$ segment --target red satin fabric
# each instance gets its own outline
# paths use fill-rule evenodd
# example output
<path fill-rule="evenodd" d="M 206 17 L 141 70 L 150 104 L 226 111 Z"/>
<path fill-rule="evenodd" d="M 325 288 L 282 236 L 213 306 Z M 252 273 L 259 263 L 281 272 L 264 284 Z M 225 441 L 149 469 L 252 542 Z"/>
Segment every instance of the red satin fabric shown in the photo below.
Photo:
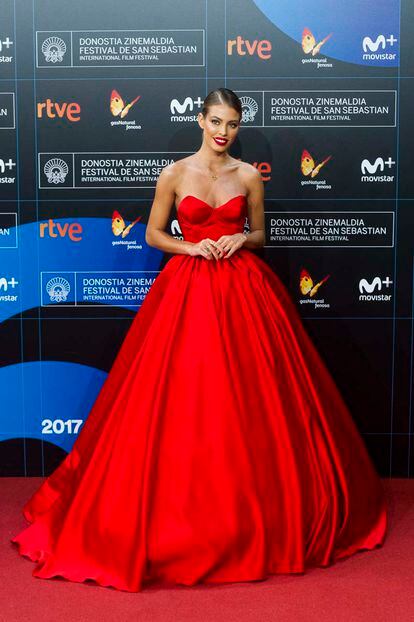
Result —
<path fill-rule="evenodd" d="M 279 278 L 263 260 L 243 246 L 228 259 L 217 260 L 174 254 L 155 280 L 124 341 L 108 377 L 70 453 L 23 507 L 24 515 L 31 524 L 13 538 L 21 554 L 37 562 L 32 575 L 43 578 L 59 575 L 76 582 L 94 579 L 98 584 L 128 591 L 139 591 L 151 580 L 187 585 L 263 579 L 273 573 L 303 573 L 307 567 L 326 566 L 357 551 L 381 546 L 386 534 L 387 514 L 382 485 L 356 427 L 330 375 L 302 325 L 299 314 Z M 246 198 L 240 194 L 216 209 L 190 194 L 179 204 L 178 219 L 185 239 L 196 242 L 207 236 L 217 240 L 222 234 L 242 231 L 246 215 Z"/>

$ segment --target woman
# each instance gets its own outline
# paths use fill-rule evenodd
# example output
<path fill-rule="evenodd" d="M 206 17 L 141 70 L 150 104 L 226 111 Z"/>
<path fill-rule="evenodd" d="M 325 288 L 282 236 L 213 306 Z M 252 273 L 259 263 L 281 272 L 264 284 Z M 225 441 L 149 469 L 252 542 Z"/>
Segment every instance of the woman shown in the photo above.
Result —
<path fill-rule="evenodd" d="M 98 584 L 128 591 L 139 591 L 152 580 L 184 585 L 256 580 L 278 573 L 302 573 L 311 566 L 327 566 L 358 551 L 381 546 L 386 535 L 387 513 L 381 484 L 356 427 L 330 375 L 307 334 L 295 306 L 276 273 L 251 250 L 264 246 L 263 184 L 255 167 L 230 157 L 228 151 L 238 134 L 242 111 L 240 101 L 234 92 L 224 88 L 210 92 L 197 119 L 203 133 L 202 146 L 196 153 L 165 168 L 160 175 L 146 232 L 147 243 L 173 255 L 155 280 L 131 326 L 108 377 L 70 453 L 26 504 L 22 511 L 31 524 L 13 539 L 22 554 L 37 562 L 33 575 L 44 578 L 59 576 L 75 581 L 95 580 Z M 175 239 L 164 231 L 174 200 L 184 240 Z M 243 233 L 247 216 L 250 232 Z"/>

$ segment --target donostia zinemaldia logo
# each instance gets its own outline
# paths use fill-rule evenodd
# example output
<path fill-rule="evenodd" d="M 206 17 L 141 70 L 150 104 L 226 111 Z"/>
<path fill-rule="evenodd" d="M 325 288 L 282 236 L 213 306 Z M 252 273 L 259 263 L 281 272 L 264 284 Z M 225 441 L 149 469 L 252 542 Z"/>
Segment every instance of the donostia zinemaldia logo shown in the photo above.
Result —
<path fill-rule="evenodd" d="M 65 279 L 61 277 L 56 277 L 49 280 L 46 285 L 46 290 L 52 302 L 59 302 L 66 301 L 70 290 L 70 286 L 69 282 Z"/>
<path fill-rule="evenodd" d="M 69 170 L 67 163 L 63 160 L 59 158 L 54 158 L 47 161 L 44 166 L 44 172 L 46 176 L 49 183 L 57 184 L 64 183 Z"/>
<path fill-rule="evenodd" d="M 245 96 L 241 96 L 240 100 L 242 104 L 242 122 L 249 122 L 254 121 L 256 114 L 258 110 L 258 104 L 253 98 Z"/>
<path fill-rule="evenodd" d="M 62 38 L 55 36 L 53 36 L 46 39 L 45 40 L 42 45 L 42 52 L 44 55 L 46 62 L 51 62 L 53 63 L 62 62 L 67 49 L 66 44 Z"/>

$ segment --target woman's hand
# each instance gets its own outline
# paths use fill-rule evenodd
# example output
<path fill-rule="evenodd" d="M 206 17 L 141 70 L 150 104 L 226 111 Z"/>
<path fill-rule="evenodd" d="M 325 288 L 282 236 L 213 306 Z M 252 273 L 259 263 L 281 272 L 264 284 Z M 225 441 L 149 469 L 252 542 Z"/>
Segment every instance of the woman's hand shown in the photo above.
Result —
<path fill-rule="evenodd" d="M 247 238 L 247 234 L 241 233 L 237 233 L 232 235 L 224 235 L 219 238 L 216 243 L 223 252 L 222 258 L 228 258 L 238 249 L 243 246 L 244 243 Z"/>
<path fill-rule="evenodd" d="M 205 238 L 199 242 L 192 245 L 189 254 L 193 256 L 197 255 L 201 255 L 206 258 L 209 259 L 215 258 L 216 260 L 229 257 L 239 248 L 243 245 L 247 237 L 247 235 L 243 233 L 238 233 L 231 235 L 222 235 L 216 242 L 210 238 Z"/>
<path fill-rule="evenodd" d="M 218 243 L 210 238 L 205 238 L 197 243 L 192 244 L 191 248 L 189 250 L 189 254 L 193 256 L 201 255 L 207 259 L 211 259 L 214 257 L 216 260 L 222 257 L 223 250 L 216 244 Z"/>

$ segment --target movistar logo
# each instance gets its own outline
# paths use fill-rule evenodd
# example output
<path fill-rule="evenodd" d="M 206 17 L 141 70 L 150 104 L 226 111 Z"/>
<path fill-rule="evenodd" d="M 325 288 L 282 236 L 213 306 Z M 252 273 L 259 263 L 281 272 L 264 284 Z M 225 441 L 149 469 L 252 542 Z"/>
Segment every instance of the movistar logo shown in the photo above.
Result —
<path fill-rule="evenodd" d="M 394 181 L 394 175 L 390 174 L 391 172 L 380 175 L 376 173 L 383 173 L 386 166 L 390 170 L 395 164 L 395 160 L 394 162 L 390 156 L 386 161 L 381 157 L 377 157 L 375 161 L 372 163 L 367 159 L 362 160 L 361 165 L 361 182 L 390 182 Z"/>
<path fill-rule="evenodd" d="M 380 292 L 384 288 L 388 289 L 391 285 L 393 283 L 388 276 L 383 280 L 378 276 L 373 278 L 371 282 L 364 278 L 360 279 L 359 284 L 359 290 L 360 294 L 359 299 L 361 301 L 371 301 L 375 302 L 382 301 L 389 301 L 392 295 L 383 293 L 379 294 L 373 294 L 376 290 Z"/>
<path fill-rule="evenodd" d="M 200 108 L 204 101 L 199 97 L 195 100 L 190 97 L 186 97 L 182 103 L 177 99 L 171 100 L 170 107 L 170 111 L 172 115 L 177 114 L 183 114 L 188 111 L 192 112 L 196 104 Z"/>
<path fill-rule="evenodd" d="M 392 47 L 398 40 L 392 35 L 387 38 L 382 34 L 377 36 L 374 42 L 369 36 L 365 36 L 362 43 L 363 51 L 366 52 L 370 51 L 375 53 L 381 46 L 381 49 L 385 49 L 388 42 Z"/>
<path fill-rule="evenodd" d="M 368 36 L 365 36 L 362 41 L 362 47 L 363 51 L 362 58 L 367 61 L 394 61 L 397 55 L 396 52 L 389 51 L 389 48 L 393 48 L 394 44 L 399 40 L 392 34 L 387 37 L 383 34 L 379 34 L 375 40 Z"/>

